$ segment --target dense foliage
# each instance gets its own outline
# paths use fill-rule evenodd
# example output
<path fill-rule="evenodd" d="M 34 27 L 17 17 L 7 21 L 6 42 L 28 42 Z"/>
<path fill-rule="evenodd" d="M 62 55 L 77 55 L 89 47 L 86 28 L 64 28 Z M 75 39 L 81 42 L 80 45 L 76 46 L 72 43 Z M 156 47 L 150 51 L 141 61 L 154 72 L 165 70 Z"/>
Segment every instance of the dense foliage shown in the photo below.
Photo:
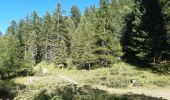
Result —
<path fill-rule="evenodd" d="M 44 61 L 65 67 L 71 67 L 75 66 L 81 69 L 83 68 L 88 69 L 96 67 L 107 67 L 116 62 L 124 55 L 127 57 L 138 57 L 139 59 L 149 63 L 167 63 L 170 59 L 170 9 L 170 2 L 166 0 L 105 0 L 100 0 L 100 4 L 98 8 L 94 6 L 87 7 L 83 15 L 82 16 L 77 6 L 74 5 L 71 9 L 71 16 L 63 16 L 63 12 L 62 5 L 58 3 L 52 15 L 48 12 L 46 13 L 44 17 L 39 17 L 35 10 L 31 16 L 26 18 L 22 19 L 17 23 L 13 20 L 7 31 L 5 35 L 0 34 L 0 74 L 4 77 L 3 73 L 13 72 L 14 73 L 20 70 L 29 69 L 29 67 L 37 64 Z"/>

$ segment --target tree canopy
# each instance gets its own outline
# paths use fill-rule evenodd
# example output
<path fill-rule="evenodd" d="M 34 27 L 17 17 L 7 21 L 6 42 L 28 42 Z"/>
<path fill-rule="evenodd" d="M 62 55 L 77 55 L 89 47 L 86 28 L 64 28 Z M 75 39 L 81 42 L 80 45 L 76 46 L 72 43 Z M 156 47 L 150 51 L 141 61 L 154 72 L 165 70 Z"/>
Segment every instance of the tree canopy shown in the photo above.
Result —
<path fill-rule="evenodd" d="M 17 23 L 14 19 L 11 23 L 7 30 L 5 35 L 0 34 L 0 69 L 2 73 L 9 70 L 13 71 L 24 68 L 28 68 L 41 62 L 41 61 L 45 61 L 49 63 L 53 63 L 57 65 L 62 64 L 66 67 L 71 63 L 78 68 L 83 69 L 81 68 L 89 69 L 97 67 L 108 67 L 117 62 L 124 56 L 129 57 L 137 57 L 141 60 L 143 60 L 148 63 L 155 63 L 159 64 L 162 62 L 169 63 L 170 59 L 170 0 L 100 0 L 99 7 L 90 6 L 85 9 L 84 15 L 81 15 L 79 8 L 75 5 L 72 6 L 71 11 L 71 15 L 65 16 L 63 14 L 62 4 L 58 3 L 55 9 L 53 14 L 49 14 L 48 10 L 44 17 L 40 17 L 35 10 L 30 17 L 23 18 Z"/>

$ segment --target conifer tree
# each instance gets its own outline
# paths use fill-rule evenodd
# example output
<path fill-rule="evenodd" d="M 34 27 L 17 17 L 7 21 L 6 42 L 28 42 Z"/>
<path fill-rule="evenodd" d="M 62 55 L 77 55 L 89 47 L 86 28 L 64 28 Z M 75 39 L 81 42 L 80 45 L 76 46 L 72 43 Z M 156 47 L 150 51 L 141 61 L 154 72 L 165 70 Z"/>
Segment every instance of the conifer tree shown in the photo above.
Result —
<path fill-rule="evenodd" d="M 64 21 L 65 19 L 62 14 L 63 14 L 63 12 L 62 7 L 60 3 L 58 3 L 56 8 L 54 12 L 53 19 L 53 31 L 52 38 L 53 36 L 52 40 L 53 48 L 52 46 L 53 50 L 53 62 L 57 64 L 64 64 L 66 60 L 65 61 L 66 57 L 67 56 L 64 56 L 68 54 L 67 49 L 67 47 L 69 43 L 68 38 L 69 38 L 68 36 L 68 32 L 67 30 L 65 21 Z M 62 50 L 62 54 L 58 54 L 61 53 Z"/>
<path fill-rule="evenodd" d="M 162 0 L 162 7 L 163 5 L 162 12 L 164 17 L 166 34 L 167 41 L 166 48 L 166 52 L 164 56 L 166 60 L 170 60 L 170 5 L 169 7 L 170 1 L 168 0 Z"/>
<path fill-rule="evenodd" d="M 18 26 L 16 34 L 16 38 L 18 41 L 19 57 L 18 58 L 22 63 L 22 67 L 26 67 L 26 66 L 25 63 L 26 65 L 24 57 L 25 55 L 25 47 L 24 34 L 24 24 L 25 24 L 23 19 L 21 19 L 18 25 Z"/>
<path fill-rule="evenodd" d="M 73 21 L 76 27 L 78 27 L 78 25 L 81 19 L 81 15 L 79 9 L 76 5 L 73 5 L 71 9 L 71 18 Z"/>
<path fill-rule="evenodd" d="M 109 1 L 107 0 L 100 0 L 100 8 L 98 9 L 97 16 L 97 20 L 98 22 L 96 26 L 96 54 L 98 58 L 98 62 L 102 65 L 104 66 L 108 66 L 115 61 L 116 61 L 116 58 L 121 56 L 122 55 L 120 42 L 118 41 L 120 40 L 116 32 L 115 33 L 114 21 L 113 23 L 113 18 L 110 7 L 109 6 Z"/>
<path fill-rule="evenodd" d="M 152 48 L 148 51 L 150 51 L 147 56 L 147 57 L 152 58 L 152 60 L 160 62 L 162 60 L 162 56 L 165 50 L 166 50 L 165 46 L 166 48 L 166 34 L 164 26 L 164 22 L 162 12 L 162 8 L 160 4 L 160 1 L 158 0 L 143 0 L 142 2 L 142 6 L 144 6 L 146 10 L 146 12 L 144 16 L 143 17 L 143 30 L 149 33 L 150 42 L 149 43 L 149 47 Z"/>
<path fill-rule="evenodd" d="M 17 30 L 17 24 L 15 20 L 12 20 L 10 24 L 12 24 L 8 27 L 7 32 L 8 30 L 7 34 L 11 34 L 15 35 Z"/>
<path fill-rule="evenodd" d="M 76 65 L 78 65 L 79 68 L 83 68 L 90 69 L 92 63 L 93 64 L 95 61 L 95 55 L 93 53 L 94 49 L 94 45 L 93 45 L 95 41 L 94 40 L 94 25 L 93 27 L 90 21 L 88 21 L 85 17 L 83 18 L 82 18 L 78 27 L 75 32 L 75 34 L 73 34 L 71 49 L 72 49 L 72 53 L 71 55 Z"/>
<path fill-rule="evenodd" d="M 39 63 L 42 59 L 43 56 L 42 51 L 42 47 L 43 49 L 42 45 L 42 41 L 41 38 L 42 40 L 42 35 L 41 30 L 42 32 L 42 26 L 41 28 L 42 24 L 40 18 L 35 10 L 32 14 L 32 19 L 31 26 L 32 30 L 31 28 L 32 32 L 29 34 L 31 34 L 30 37 L 31 40 L 29 40 L 31 43 L 31 47 L 33 60 L 35 64 Z"/>
<path fill-rule="evenodd" d="M 144 48 L 145 44 L 147 40 L 145 40 L 149 38 L 147 38 L 148 36 L 150 34 L 144 31 L 143 32 L 141 27 L 143 13 L 140 9 L 141 5 L 141 2 L 136 1 L 136 3 L 133 8 L 133 11 L 126 16 L 125 21 L 127 25 L 126 24 L 125 33 L 124 31 L 122 40 L 123 48 L 124 52 L 126 52 L 125 55 L 130 56 L 136 55 L 137 56 L 137 54 L 141 54 L 139 55 L 138 56 L 145 57 L 147 54 L 148 52 L 144 50 L 149 50 L 146 48 Z M 146 54 L 144 54 L 145 52 Z"/>
<path fill-rule="evenodd" d="M 1 61 L 2 59 L 1 63 L 2 63 L 1 67 L 3 67 L 3 70 L 7 72 L 9 75 L 9 72 L 17 72 L 22 66 L 23 61 L 22 63 L 21 53 L 19 39 L 17 37 L 17 25 L 14 20 L 13 22 L 12 20 L 12 22 L 7 31 L 7 33 L 3 38 L 2 42 L 3 42 L 1 53 L 2 53 L 1 56 Z"/>
<path fill-rule="evenodd" d="M 163 58 L 164 53 L 166 50 L 166 43 L 167 39 L 166 38 L 166 34 L 164 26 L 164 22 L 161 10 L 162 10 L 162 8 L 159 1 L 157 0 L 135 0 L 135 4 L 136 3 L 133 10 L 131 14 L 129 14 L 127 20 L 126 19 L 127 24 L 126 31 L 124 35 L 125 42 L 124 40 L 123 44 L 124 42 L 124 46 L 123 46 L 126 53 L 126 54 L 130 54 L 138 56 L 138 57 L 151 62 L 156 62 L 154 61 L 160 62 Z"/>
<path fill-rule="evenodd" d="M 44 43 L 43 44 L 45 49 L 44 50 L 44 57 L 47 62 L 51 62 L 52 60 L 52 56 L 51 51 L 52 53 L 51 49 L 52 51 L 51 41 L 50 41 L 52 38 L 52 31 L 53 33 L 52 28 L 52 23 L 53 25 L 52 20 L 52 18 L 49 12 L 48 11 L 44 17 L 43 30 L 43 34 L 44 32 L 43 36 L 44 40 L 43 38 Z"/>
<path fill-rule="evenodd" d="M 5 69 L 5 65 L 6 61 L 5 62 L 6 58 L 5 60 L 6 57 L 5 54 L 6 56 L 5 51 L 6 47 L 5 49 L 6 41 L 5 39 L 1 34 L 0 39 L 0 74 L 2 78 L 5 71 L 6 67 Z"/>
<path fill-rule="evenodd" d="M 100 4 L 98 8 L 91 6 L 86 8 L 83 16 L 82 17 L 79 8 L 75 5 L 72 6 L 70 16 L 64 16 L 63 14 L 64 12 L 60 3 L 58 3 L 52 16 L 48 11 L 43 18 L 39 17 L 36 11 L 33 12 L 31 16 L 20 20 L 18 24 L 14 19 L 4 35 L 0 31 L 0 70 L 5 72 L 11 71 L 20 70 L 20 68 L 29 67 L 39 63 L 44 60 L 50 63 L 69 65 L 71 68 L 75 64 L 79 68 L 91 69 L 91 68 L 96 66 L 107 67 L 115 62 L 125 53 L 125 57 L 135 57 L 150 63 L 150 62 L 159 63 L 164 60 L 166 62 L 170 60 L 170 2 L 169 0 L 100 0 Z M 70 64 L 66 63 L 69 62 Z"/>
<path fill-rule="evenodd" d="M 34 64 L 35 60 L 34 62 L 33 51 L 32 53 L 33 49 L 32 34 L 31 35 L 32 31 L 32 23 L 31 19 L 27 16 L 24 21 L 24 23 L 22 27 L 23 29 L 23 33 L 24 47 L 24 62 L 26 67 L 29 67 L 34 65 L 35 63 Z"/>
<path fill-rule="evenodd" d="M 66 20 L 65 24 L 66 22 L 66 27 L 68 32 L 67 37 L 68 35 L 68 46 L 67 44 L 68 50 L 68 55 L 70 55 L 72 50 L 71 51 L 71 46 L 72 42 L 71 44 L 73 37 L 73 36 L 75 33 L 76 27 L 72 19 L 70 17 Z"/>

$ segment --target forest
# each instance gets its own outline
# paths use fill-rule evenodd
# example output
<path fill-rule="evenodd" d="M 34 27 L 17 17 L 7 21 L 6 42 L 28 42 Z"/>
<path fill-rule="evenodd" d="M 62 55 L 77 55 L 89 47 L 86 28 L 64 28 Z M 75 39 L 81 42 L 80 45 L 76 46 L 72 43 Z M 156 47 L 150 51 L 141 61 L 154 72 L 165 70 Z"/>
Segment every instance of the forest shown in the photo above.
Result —
<path fill-rule="evenodd" d="M 88 71 L 103 70 L 106 68 L 112 69 L 115 64 L 123 63 L 122 67 L 114 67 L 119 69 L 120 74 L 123 76 L 125 71 L 128 70 L 129 66 L 135 66 L 135 68 L 151 70 L 155 75 L 159 74 L 164 75 L 169 81 L 170 67 L 170 0 L 100 0 L 99 6 L 97 7 L 93 5 L 85 8 L 83 15 L 75 4 L 71 7 L 69 15 L 64 15 L 64 9 L 62 8 L 62 4 L 58 3 L 52 14 L 48 10 L 44 16 L 39 16 L 37 12 L 33 11 L 31 15 L 22 18 L 19 22 L 12 20 L 5 34 L 0 33 L 0 77 L 4 82 L 21 76 L 34 76 L 35 74 L 34 68 L 42 64 L 45 66 L 51 66 L 52 63 L 58 70 L 77 70 L 78 76 L 82 74 L 78 71 Z M 54 96 L 56 98 L 52 99 L 49 95 L 44 98 L 37 97 L 41 99 L 34 98 L 34 100 L 94 100 L 87 94 L 83 94 L 90 98 L 77 97 L 77 99 L 69 98 L 61 98 Z M 133 100 L 133 98 L 127 99 L 123 98 L 111 99 L 111 96 L 105 96 L 109 98 L 105 100 Z M 88 90 L 87 86 L 85 90 L 77 89 L 81 93 Z M 53 79 L 44 77 L 42 80 L 47 80 L 52 81 Z M 121 81 L 127 83 L 126 79 L 120 80 L 118 78 L 117 82 Z M 145 100 L 157 100 L 156 98 L 148 99 Z M 112 87 L 119 87 L 119 85 L 115 85 Z M 148 73 L 145 77 L 150 77 Z M 161 84 L 161 81 L 155 84 Z M 90 92 L 95 93 L 92 89 Z M 170 81 L 166 86 L 170 85 Z M 70 92 L 68 88 L 66 92 Z M 126 68 L 125 66 L 131 64 Z M 58 90 L 58 93 L 62 92 Z M 103 91 L 101 95 L 104 95 Z M 144 100 L 143 98 L 138 100 Z"/>

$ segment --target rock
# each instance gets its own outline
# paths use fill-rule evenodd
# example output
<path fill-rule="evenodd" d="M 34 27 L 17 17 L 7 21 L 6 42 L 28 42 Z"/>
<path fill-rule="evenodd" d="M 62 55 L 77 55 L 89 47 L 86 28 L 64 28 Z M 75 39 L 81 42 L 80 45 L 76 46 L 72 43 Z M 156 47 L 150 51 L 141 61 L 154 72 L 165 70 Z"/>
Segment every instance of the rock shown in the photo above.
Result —
<path fill-rule="evenodd" d="M 43 68 L 42 71 L 43 75 L 47 75 L 49 71 L 47 70 L 49 69 Z"/>
<path fill-rule="evenodd" d="M 136 86 L 137 81 L 133 79 L 130 80 L 132 86 Z"/>

